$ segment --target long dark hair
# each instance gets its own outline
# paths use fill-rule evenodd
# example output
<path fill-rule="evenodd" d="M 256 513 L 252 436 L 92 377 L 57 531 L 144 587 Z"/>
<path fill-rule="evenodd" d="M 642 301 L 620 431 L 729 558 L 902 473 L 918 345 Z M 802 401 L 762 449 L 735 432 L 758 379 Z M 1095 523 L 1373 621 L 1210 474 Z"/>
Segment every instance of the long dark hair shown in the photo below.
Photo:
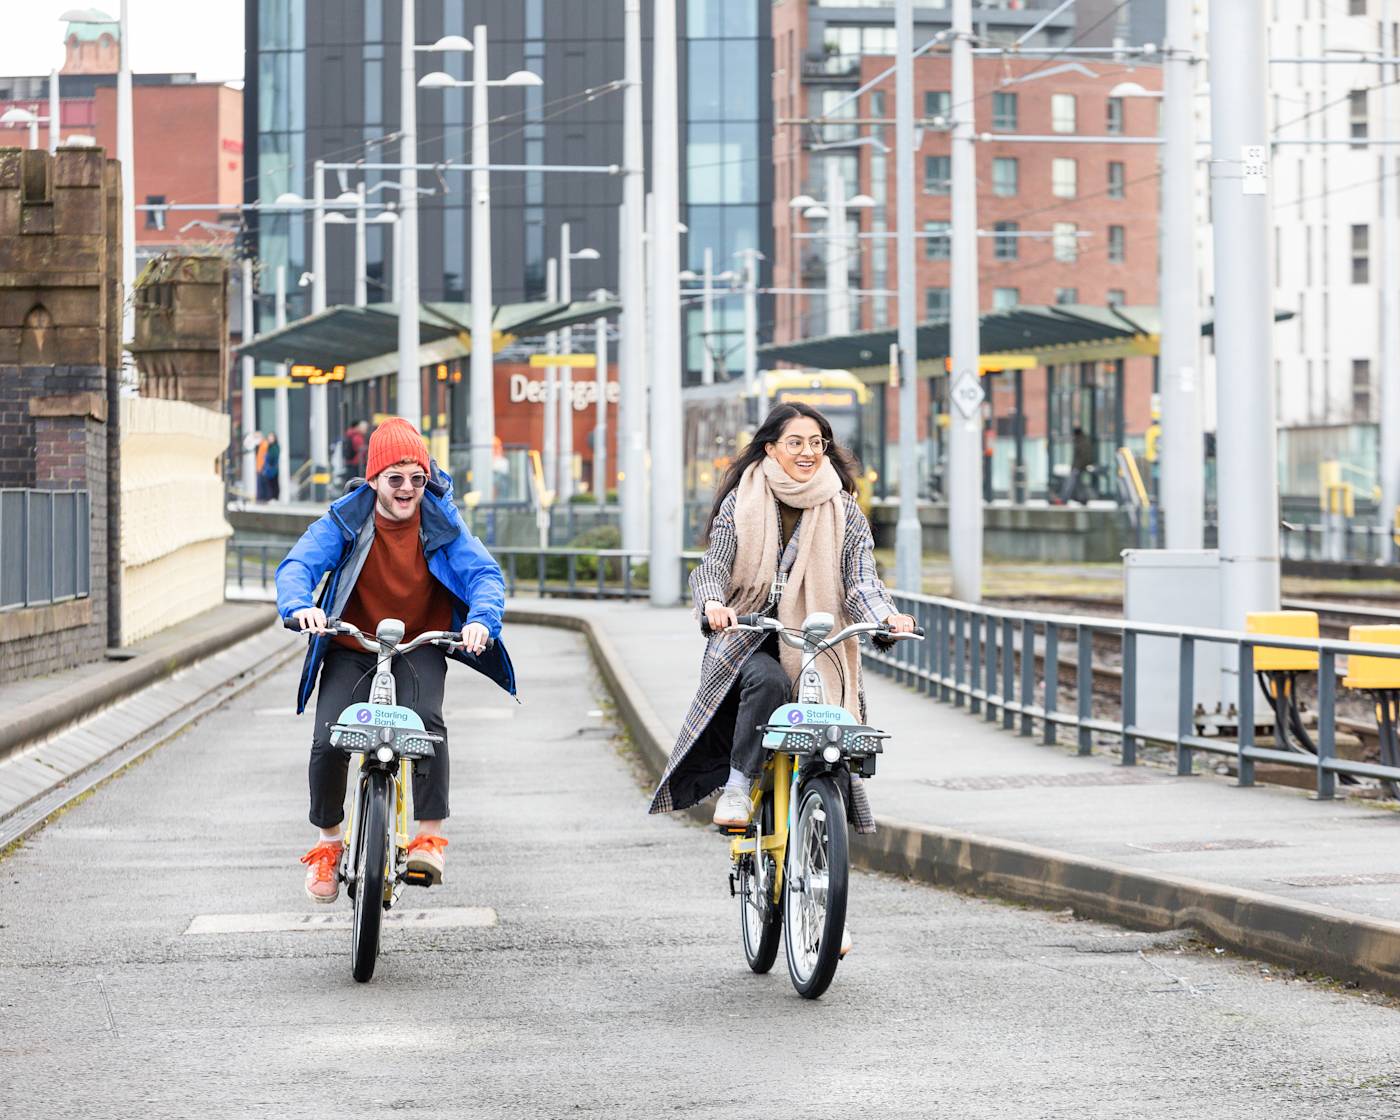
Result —
<path fill-rule="evenodd" d="M 826 454 L 837 474 L 844 491 L 856 493 L 856 465 L 850 453 L 835 442 L 831 425 L 821 411 L 799 401 L 776 404 L 755 432 L 751 440 L 727 470 L 718 488 L 706 530 L 706 539 L 726 497 L 736 488 L 749 467 L 765 458 L 767 446 L 779 440 L 786 425 L 792 420 L 803 417 L 815 420 L 827 445 Z"/>

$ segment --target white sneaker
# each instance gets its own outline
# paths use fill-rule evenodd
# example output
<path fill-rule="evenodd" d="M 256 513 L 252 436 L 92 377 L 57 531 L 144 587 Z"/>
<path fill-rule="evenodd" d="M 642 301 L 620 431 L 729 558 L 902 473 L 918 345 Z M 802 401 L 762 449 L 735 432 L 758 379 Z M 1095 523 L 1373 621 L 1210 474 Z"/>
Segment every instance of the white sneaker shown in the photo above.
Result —
<path fill-rule="evenodd" d="M 752 812 L 752 802 L 747 792 L 726 788 L 721 794 L 716 805 L 713 818 L 713 825 L 724 828 L 745 828 L 750 824 Z"/>
<path fill-rule="evenodd" d="M 851 950 L 853 946 L 849 926 L 843 926 L 842 934 L 839 953 L 840 959 L 844 959 Z"/>

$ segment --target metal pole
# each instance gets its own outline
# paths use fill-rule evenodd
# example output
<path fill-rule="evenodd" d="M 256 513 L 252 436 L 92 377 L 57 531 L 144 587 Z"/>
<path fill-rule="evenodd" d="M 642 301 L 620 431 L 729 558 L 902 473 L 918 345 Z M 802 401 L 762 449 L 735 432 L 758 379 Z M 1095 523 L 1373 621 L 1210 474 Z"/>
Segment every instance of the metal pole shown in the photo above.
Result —
<path fill-rule="evenodd" d="M 51 72 L 49 80 L 49 114 L 48 149 L 51 155 L 56 154 L 61 137 L 61 113 L 60 80 L 59 70 L 55 68 Z"/>
<path fill-rule="evenodd" d="M 486 503 L 494 500 L 494 443 L 494 303 L 492 262 L 490 173 L 482 166 L 489 163 L 489 119 L 488 104 L 487 27 L 478 24 L 474 29 L 472 105 L 472 162 L 482 168 L 471 173 L 472 208 L 471 213 L 471 281 L 470 426 L 472 486 Z"/>
<path fill-rule="evenodd" d="M 921 591 L 921 530 L 917 507 L 916 453 L 917 367 L 917 326 L 914 225 L 915 221 L 914 168 L 917 152 L 914 136 L 912 0 L 898 0 L 895 12 L 896 48 L 896 231 L 896 264 L 898 279 L 898 313 L 897 334 L 901 380 L 899 428 L 900 458 L 900 498 L 896 537 L 896 584 L 900 589 L 912 592 Z"/>
<path fill-rule="evenodd" d="M 573 439 L 574 415 L 571 367 L 560 367 L 557 372 L 560 397 L 559 412 L 559 437 L 558 450 L 559 476 L 557 490 L 560 501 L 566 503 L 571 499 L 573 488 Z M 572 303 L 572 282 L 571 275 L 573 254 L 570 223 L 561 223 L 561 242 L 559 272 L 559 301 L 567 305 Z M 566 327 L 561 330 L 561 352 L 567 355 L 573 352 L 572 328 Z"/>
<path fill-rule="evenodd" d="M 1204 546 L 1204 462 L 1202 400 L 1199 372 L 1200 322 L 1197 294 L 1194 90 L 1196 75 L 1193 53 L 1193 0 L 1167 0 L 1167 45 L 1164 72 L 1162 171 L 1162 235 L 1160 279 L 1162 313 L 1160 374 L 1162 425 L 1161 507 L 1165 516 L 1166 548 L 1196 551 Z"/>
<path fill-rule="evenodd" d="M 849 285 L 846 204 L 846 190 L 839 163 L 835 158 L 826 158 L 826 208 L 828 212 L 825 229 L 826 265 L 826 335 L 841 338 L 850 332 Z"/>
<path fill-rule="evenodd" d="M 703 251 L 702 304 L 702 368 L 701 383 L 707 385 L 714 384 L 715 363 L 712 349 L 714 334 L 713 248 L 707 246 Z"/>
<path fill-rule="evenodd" d="M 291 458 L 289 390 L 284 384 L 275 389 L 275 430 L 279 447 L 279 499 L 285 502 L 291 502 Z M 278 265 L 275 274 L 275 311 L 274 324 L 277 329 L 285 327 L 287 319 L 286 265 Z M 277 375 L 280 381 L 285 381 L 289 375 L 288 365 L 284 363 L 278 366 Z"/>
<path fill-rule="evenodd" d="M 622 307 L 619 323 L 619 375 L 621 391 L 618 414 L 619 484 L 623 549 L 636 553 L 646 548 L 646 516 L 647 351 L 645 343 L 647 293 L 643 262 L 644 184 L 644 134 L 641 35 L 641 0 L 625 0 L 624 21 L 625 56 L 624 129 L 624 175 L 619 267 L 619 291 Z"/>
<path fill-rule="evenodd" d="M 600 317 L 595 321 L 596 383 L 596 403 L 595 446 L 593 470 L 593 484 L 596 502 L 601 507 L 606 503 L 607 481 L 607 379 L 608 346 L 606 317 Z"/>
<path fill-rule="evenodd" d="M 758 262 L 763 256 L 757 249 L 745 249 L 736 254 L 744 260 L 745 285 L 743 302 L 744 314 L 744 390 L 746 398 L 753 398 L 758 390 L 758 356 L 757 352 L 758 338 L 757 305 Z"/>
<path fill-rule="evenodd" d="M 1277 520 L 1279 513 L 1272 343 L 1272 278 L 1264 0 L 1237 0 L 1210 5 L 1211 177 L 1215 274 L 1215 346 L 1216 360 L 1218 492 L 1222 627 L 1241 631 L 1248 611 L 1278 610 L 1280 591 Z"/>
<path fill-rule="evenodd" d="M 1397 244 L 1397 157 L 1385 147 L 1381 151 L 1381 205 L 1380 228 L 1381 308 L 1379 332 L 1379 368 L 1372 380 L 1379 392 L 1380 458 L 1379 464 L 1381 499 L 1378 515 L 1382 556 L 1387 564 L 1397 562 L 1397 548 L 1394 540 L 1396 508 L 1400 506 L 1400 376 L 1396 376 L 1400 352 L 1400 248 Z M 1397 72 L 1392 65 L 1379 75 L 1381 106 L 1381 136 L 1392 137 L 1397 116 L 1393 99 Z M 1400 45 L 1392 19 L 1393 7 L 1390 0 L 1382 0 L 1381 25 L 1384 39 L 1382 49 L 1394 58 Z"/>
<path fill-rule="evenodd" d="M 355 252 L 354 301 L 356 307 L 365 307 L 368 303 L 367 278 L 366 207 L 366 186 L 362 180 L 356 187 L 357 203 L 355 218 Z"/>
<path fill-rule="evenodd" d="M 312 315 L 325 312 L 327 302 L 325 224 L 326 215 L 323 161 L 318 160 L 313 163 L 312 241 L 311 282 Z M 309 399 L 309 426 L 310 444 L 309 453 L 312 464 L 311 494 L 318 498 L 324 495 L 314 477 L 329 470 L 328 392 L 325 384 L 308 385 Z"/>
<path fill-rule="evenodd" d="M 948 463 L 949 531 L 953 597 L 972 602 L 981 601 L 983 533 L 981 380 L 979 370 L 979 283 L 977 259 L 977 202 L 975 174 L 971 0 L 953 0 L 951 197 L 951 294 L 950 346 L 952 371 Z M 909 392 L 907 412 L 915 413 L 913 392 Z"/>
<path fill-rule="evenodd" d="M 399 306 L 398 345 L 397 413 L 418 426 L 422 421 L 422 408 L 419 357 L 418 211 L 416 121 L 415 0 L 403 0 L 401 6 L 400 97 L 401 103 L 400 188 L 399 243 L 397 247 L 399 271 L 397 297 Z"/>
<path fill-rule="evenodd" d="M 134 341 L 134 288 L 136 277 L 136 238 L 135 215 L 133 102 L 128 13 L 128 0 L 121 0 L 119 19 L 119 65 L 117 99 L 117 154 L 120 164 L 122 203 L 122 299 L 123 303 L 122 340 L 126 345 Z M 130 352 L 124 349 L 121 358 L 124 382 L 135 383 L 134 371 L 130 364 Z"/>
<path fill-rule="evenodd" d="M 652 175 L 655 215 L 652 237 L 652 298 L 651 500 L 652 512 L 649 586 L 652 605 L 673 605 L 680 600 L 680 557 L 682 542 L 682 494 L 680 309 L 678 263 L 679 184 L 676 0 L 655 0 L 653 27 Z"/>
<path fill-rule="evenodd" d="M 241 358 L 241 430 L 243 447 L 242 462 L 242 482 L 245 495 L 250 498 L 256 495 L 256 448 L 252 439 L 256 426 L 255 390 L 253 384 L 255 361 L 250 355 Z M 253 263 L 250 256 L 241 260 L 242 338 L 245 343 L 254 337 Z"/>
<path fill-rule="evenodd" d="M 556 366 L 547 366 L 545 372 L 544 427 L 542 457 L 546 488 L 558 496 L 558 405 Z M 546 300 L 552 304 L 558 302 L 558 266 L 555 258 L 549 258 L 546 263 Z M 546 334 L 546 352 L 552 356 L 558 353 L 558 333 L 551 331 Z"/>

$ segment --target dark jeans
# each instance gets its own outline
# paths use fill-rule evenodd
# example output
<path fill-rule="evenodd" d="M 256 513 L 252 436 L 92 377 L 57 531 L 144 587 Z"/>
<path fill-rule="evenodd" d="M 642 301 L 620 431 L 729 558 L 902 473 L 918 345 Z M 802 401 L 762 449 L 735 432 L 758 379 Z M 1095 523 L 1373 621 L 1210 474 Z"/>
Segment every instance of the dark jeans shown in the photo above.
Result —
<path fill-rule="evenodd" d="M 314 735 L 309 766 L 310 822 L 319 828 L 330 828 L 343 821 L 349 755 L 331 746 L 329 729 L 344 708 L 355 702 L 368 702 L 377 656 L 332 645 L 324 660 L 318 688 Z M 442 713 L 447 658 L 440 649 L 426 645 L 393 662 L 398 704 L 418 712 L 427 731 L 446 736 Z M 426 767 L 416 766 L 413 773 L 413 798 L 415 820 L 440 820 L 449 817 L 448 794 L 450 770 L 447 739 L 435 745 L 435 754 Z"/>
<path fill-rule="evenodd" d="M 763 763 L 762 734 L 755 728 L 768 722 L 775 709 L 789 701 L 792 683 L 777 658 L 776 637 L 770 636 L 742 667 L 736 681 L 715 715 L 716 726 L 733 726 L 730 765 L 752 778 L 761 774 Z"/>

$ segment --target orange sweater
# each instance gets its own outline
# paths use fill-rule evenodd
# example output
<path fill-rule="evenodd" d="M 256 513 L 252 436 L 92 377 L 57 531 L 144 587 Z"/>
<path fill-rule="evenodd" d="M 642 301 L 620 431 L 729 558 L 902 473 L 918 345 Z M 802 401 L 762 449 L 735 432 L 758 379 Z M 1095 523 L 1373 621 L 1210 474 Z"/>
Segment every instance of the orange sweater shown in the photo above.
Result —
<path fill-rule="evenodd" d="M 449 591 L 430 574 L 420 541 L 420 518 L 417 511 L 409 521 L 397 521 L 386 518 L 375 508 L 375 538 L 341 617 L 372 636 L 379 622 L 386 618 L 397 618 L 403 620 L 405 638 L 410 639 L 427 630 L 447 630 L 452 624 L 452 597 Z M 361 650 L 359 644 L 347 636 L 338 636 L 335 640 L 349 649 Z"/>

